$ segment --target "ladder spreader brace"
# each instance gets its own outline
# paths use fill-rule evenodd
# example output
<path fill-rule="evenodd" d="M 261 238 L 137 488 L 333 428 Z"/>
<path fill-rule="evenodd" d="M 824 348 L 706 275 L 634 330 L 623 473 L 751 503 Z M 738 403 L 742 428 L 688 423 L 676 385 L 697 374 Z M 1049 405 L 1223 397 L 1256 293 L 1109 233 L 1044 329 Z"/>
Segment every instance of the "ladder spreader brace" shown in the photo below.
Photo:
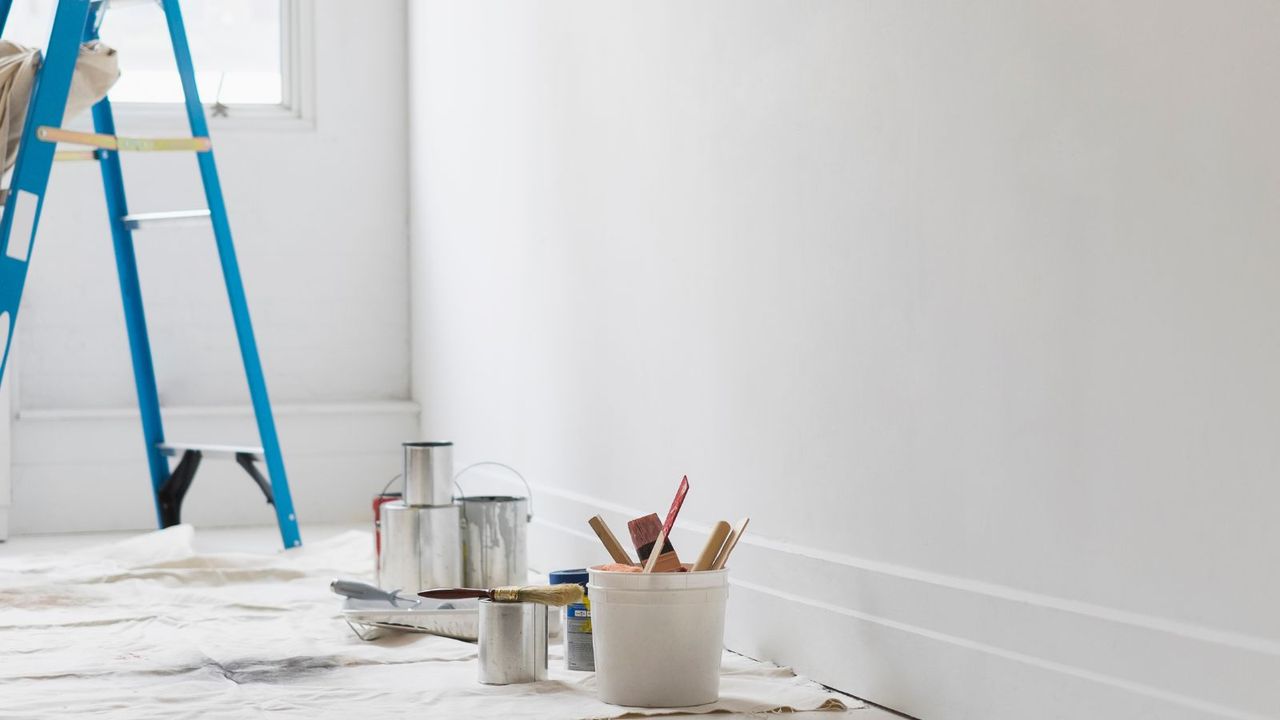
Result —
<path fill-rule="evenodd" d="M 0 231 L 0 336 L 5 342 L 0 363 L 0 379 L 7 367 L 18 312 L 53 160 L 97 161 L 102 175 L 149 468 L 158 521 L 162 528 L 179 523 L 182 503 L 203 457 L 227 457 L 238 463 L 260 488 L 275 511 L 284 547 L 299 546 L 301 540 L 214 157 L 204 110 L 197 91 L 194 70 L 178 0 L 157 0 L 164 14 L 184 94 L 184 104 L 192 137 L 172 138 L 130 138 L 117 135 L 110 100 L 104 99 L 92 107 L 94 133 L 81 132 L 60 128 L 81 43 L 97 39 L 108 0 L 59 0 L 48 44 L 33 86 L 9 190 L 4 192 Z M 170 444 L 165 441 L 157 387 L 140 286 L 132 233 L 146 222 L 211 222 L 261 444 L 261 448 Z M 154 213 L 129 213 L 119 153 L 172 151 L 191 152 L 197 160 L 208 209 Z M 7 21 L 12 0 L 0 0 L 0 35 Z M 82 147 L 74 150 L 56 150 L 58 142 Z M 171 473 L 168 457 L 180 454 L 181 458 Z M 265 477 L 257 462 L 266 464 Z"/>
<path fill-rule="evenodd" d="M 223 446 L 180 445 L 167 443 L 160 446 L 161 453 L 167 456 L 181 455 L 181 459 L 158 492 L 162 526 L 167 527 L 180 523 L 181 505 L 203 457 L 231 457 L 251 477 L 263 493 L 268 504 L 274 505 L 274 497 L 270 483 L 260 472 L 255 463 L 263 459 L 262 448 L 247 448 Z"/>

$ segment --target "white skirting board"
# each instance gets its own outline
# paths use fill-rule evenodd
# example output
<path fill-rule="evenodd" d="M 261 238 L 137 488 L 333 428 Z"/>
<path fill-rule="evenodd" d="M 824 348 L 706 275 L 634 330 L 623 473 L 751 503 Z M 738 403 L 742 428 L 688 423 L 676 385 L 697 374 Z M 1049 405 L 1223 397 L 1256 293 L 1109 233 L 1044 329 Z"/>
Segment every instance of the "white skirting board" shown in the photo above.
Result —
<path fill-rule="evenodd" d="M 22 411 L 12 424 L 13 478 L 12 530 L 14 534 L 155 528 L 156 518 L 137 411 L 84 411 Z M 274 410 L 290 485 L 305 542 L 307 522 L 371 521 L 370 498 L 401 470 L 401 441 L 417 439 L 419 408 L 412 401 L 317 405 L 278 405 Z M 183 504 L 182 520 L 198 525 L 274 525 L 275 515 L 252 480 L 232 461 L 205 459 Z M 252 413 L 246 408 L 177 408 L 164 410 L 166 437 L 173 441 L 259 445 Z"/>
<path fill-rule="evenodd" d="M 1023 592 L 1015 589 L 873 562 L 828 551 L 770 541 L 767 517 L 754 517 L 749 532 L 733 555 L 726 641 L 730 649 L 786 666 L 829 686 L 913 716 L 925 718 L 980 718 L 994 720 L 1055 717 L 1261 720 L 1280 716 L 1280 685 L 1262 679 L 1280 677 L 1280 643 L 1151 616 Z M 530 531 L 531 565 L 543 571 L 607 561 L 585 520 L 598 512 L 625 538 L 625 522 L 642 511 L 534 484 L 534 520 Z M 672 541 L 687 554 L 700 547 L 709 529 L 682 524 Z"/>

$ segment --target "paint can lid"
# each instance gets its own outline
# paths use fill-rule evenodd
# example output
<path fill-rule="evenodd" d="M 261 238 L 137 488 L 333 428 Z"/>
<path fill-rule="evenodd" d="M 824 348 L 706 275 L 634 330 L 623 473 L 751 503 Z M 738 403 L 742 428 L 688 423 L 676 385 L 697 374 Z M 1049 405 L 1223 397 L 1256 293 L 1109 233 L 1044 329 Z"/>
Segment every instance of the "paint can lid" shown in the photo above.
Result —
<path fill-rule="evenodd" d="M 584 568 L 577 569 L 559 570 L 550 572 L 548 576 L 550 584 L 556 584 L 569 583 L 581 585 L 585 587 L 589 580 L 589 572 Z"/>

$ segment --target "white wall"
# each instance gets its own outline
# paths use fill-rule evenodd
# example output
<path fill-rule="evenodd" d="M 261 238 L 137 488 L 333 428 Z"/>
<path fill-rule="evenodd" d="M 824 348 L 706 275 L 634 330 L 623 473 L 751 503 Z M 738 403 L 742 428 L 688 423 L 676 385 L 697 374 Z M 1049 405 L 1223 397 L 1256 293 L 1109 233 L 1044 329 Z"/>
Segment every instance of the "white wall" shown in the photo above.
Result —
<path fill-rule="evenodd" d="M 423 2 L 410 4 L 414 385 L 429 436 L 458 441 L 461 461 L 492 457 L 515 464 L 536 480 L 534 564 L 568 566 L 603 558 L 584 522 L 599 511 L 621 532 L 628 517 L 665 508 L 682 472 L 692 480 L 677 547 L 692 554 L 712 521 L 751 515 L 751 532 L 734 560 L 729 645 L 794 667 L 824 682 L 924 718 L 1280 717 L 1280 561 L 1279 324 L 1280 128 L 1280 5 L 1273 2 L 995 1 L 600 3 L 564 2 Z"/>
<path fill-rule="evenodd" d="M 366 519 L 369 497 L 399 470 L 398 442 L 417 436 L 417 406 L 410 402 L 405 134 L 404 3 L 388 2 L 369 7 L 348 3 L 302 3 L 310 47 L 311 107 L 303 122 L 273 122 L 234 117 L 213 122 L 212 135 L 253 319 L 304 536 L 307 522 Z M 154 515 L 100 176 L 93 164 L 57 166 L 48 195 L 19 322 L 17 359 L 6 381 L 18 396 L 13 433 L 13 530 L 19 532 L 153 527 Z M 211 231 L 207 227 L 140 231 L 135 238 L 168 438 L 209 442 L 258 443 Z M 132 155 L 123 158 L 130 208 L 138 212 L 205 207 L 196 164 L 189 155 Z M 275 519 L 253 484 L 234 464 L 206 462 L 185 505 L 184 518 L 200 524 L 267 523 Z M 123 105 L 116 112 L 121 134 L 181 135 L 188 132 L 179 106 L 167 119 L 147 121 Z"/>

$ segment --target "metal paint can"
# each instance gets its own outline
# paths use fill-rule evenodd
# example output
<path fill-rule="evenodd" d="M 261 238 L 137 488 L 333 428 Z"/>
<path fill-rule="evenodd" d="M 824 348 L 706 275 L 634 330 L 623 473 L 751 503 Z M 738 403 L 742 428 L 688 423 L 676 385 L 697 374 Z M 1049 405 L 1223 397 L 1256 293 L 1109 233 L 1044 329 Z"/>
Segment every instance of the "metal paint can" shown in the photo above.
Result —
<path fill-rule="evenodd" d="M 584 671 L 595 671 L 592 631 L 589 599 L 584 597 L 582 602 L 568 605 L 563 611 L 565 668 L 569 670 Z M 554 571 L 548 574 L 548 583 L 552 585 L 567 583 L 580 584 L 585 590 L 589 580 L 589 573 L 585 568 Z"/>
<path fill-rule="evenodd" d="M 453 442 L 404 442 L 403 446 L 404 454 L 403 474 L 405 504 L 412 506 L 443 506 L 452 504 L 453 492 Z"/>
<path fill-rule="evenodd" d="M 465 564 L 464 577 L 466 587 L 487 588 L 527 584 L 527 524 L 529 520 L 529 499 L 524 497 L 504 496 L 473 496 L 459 498 L 462 507 Z"/>
<path fill-rule="evenodd" d="M 463 577 L 460 506 L 418 507 L 407 506 L 404 502 L 389 502 L 381 505 L 381 550 L 378 567 L 378 585 L 387 590 L 401 589 L 407 593 L 415 593 L 423 589 L 461 586 Z"/>
<path fill-rule="evenodd" d="M 501 685 L 534 682 L 546 679 L 548 666 L 547 641 L 547 606 L 537 603 L 502 603 L 482 599 L 479 603 L 479 628 L 478 650 L 479 682 L 486 684 Z"/>

